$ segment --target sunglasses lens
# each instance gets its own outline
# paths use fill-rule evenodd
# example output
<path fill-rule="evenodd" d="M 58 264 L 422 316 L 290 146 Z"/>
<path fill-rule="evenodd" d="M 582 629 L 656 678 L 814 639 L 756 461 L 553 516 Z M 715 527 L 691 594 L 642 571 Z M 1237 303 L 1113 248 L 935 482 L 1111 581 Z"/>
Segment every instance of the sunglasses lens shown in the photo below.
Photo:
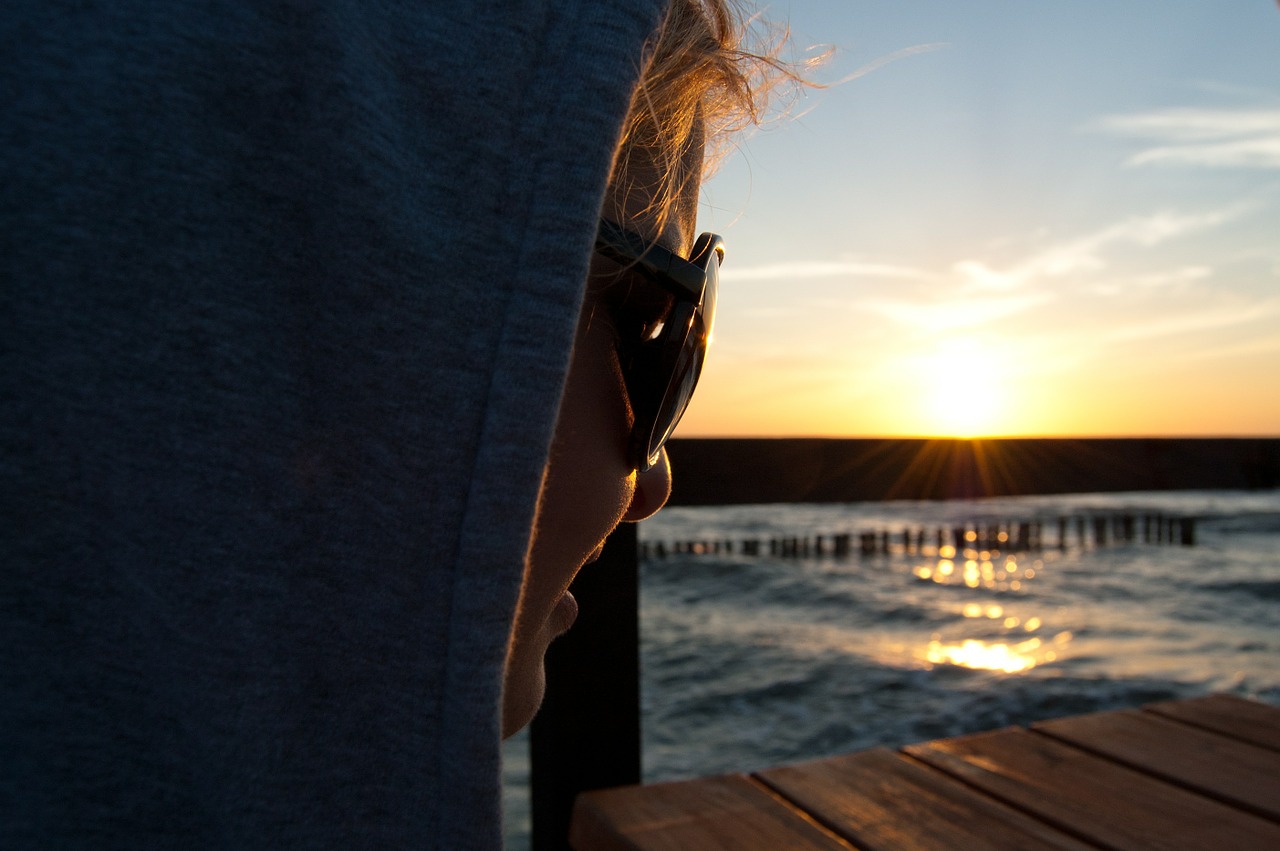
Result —
<path fill-rule="evenodd" d="M 702 366 L 705 350 L 700 346 L 690 344 L 685 347 L 680 356 L 676 372 L 660 407 L 654 429 L 650 451 L 650 459 L 654 458 L 670 436 L 679 422 L 693 395 Z"/>
<path fill-rule="evenodd" d="M 645 452 L 647 467 L 656 462 L 661 448 L 670 437 L 688 406 L 700 376 L 714 320 L 718 287 L 718 275 L 721 252 L 717 249 L 712 249 L 706 263 L 706 281 L 701 308 L 697 313 L 683 338 L 681 348 L 659 407 Z"/>
<path fill-rule="evenodd" d="M 704 332 L 704 349 L 709 341 L 715 320 L 718 290 L 719 268 L 723 258 L 723 248 L 721 243 L 714 243 L 710 251 L 710 255 L 706 264 L 706 282 L 701 313 Z"/>

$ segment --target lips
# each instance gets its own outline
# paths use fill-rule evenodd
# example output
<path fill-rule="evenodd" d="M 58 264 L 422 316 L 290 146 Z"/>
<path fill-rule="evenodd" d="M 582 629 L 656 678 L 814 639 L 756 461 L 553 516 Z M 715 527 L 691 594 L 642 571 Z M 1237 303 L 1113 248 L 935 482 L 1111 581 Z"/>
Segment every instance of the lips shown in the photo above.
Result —
<path fill-rule="evenodd" d="M 566 591 L 557 601 L 549 619 L 553 633 L 558 636 L 569 630 L 577 618 L 579 609 L 577 601 L 570 591 Z"/>
<path fill-rule="evenodd" d="M 579 608 L 577 601 L 570 591 L 566 590 L 556 601 L 551 614 L 548 619 L 553 634 L 557 636 L 567 631 L 573 624 L 578 616 Z M 591 564 L 598 560 L 602 554 L 604 546 L 602 542 L 583 562 L 583 567 Z"/>

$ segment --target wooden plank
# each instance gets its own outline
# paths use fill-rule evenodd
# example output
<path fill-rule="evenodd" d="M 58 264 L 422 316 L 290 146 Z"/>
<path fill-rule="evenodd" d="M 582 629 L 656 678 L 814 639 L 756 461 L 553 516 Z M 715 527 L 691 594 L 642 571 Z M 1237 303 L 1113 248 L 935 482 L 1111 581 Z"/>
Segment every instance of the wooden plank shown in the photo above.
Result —
<path fill-rule="evenodd" d="M 1036 724 L 1034 729 L 1150 774 L 1155 775 L 1280 822 L 1280 754 L 1211 732 L 1187 726 L 1154 714 L 1131 710 L 1065 718 Z"/>
<path fill-rule="evenodd" d="M 1030 848 L 1057 849 L 1083 849 L 1092 848 L 927 766 L 883 748 L 761 771 L 756 777 L 858 847 L 870 850 L 911 848 L 917 851 L 1023 851 Z"/>
<path fill-rule="evenodd" d="M 1280 848 L 1280 826 L 1257 816 L 1207 798 L 1044 736 L 1016 729 L 924 743 L 903 749 L 908 753 L 1058 827 L 1093 842 L 1116 849 L 1204 849 L 1210 851 Z"/>
<path fill-rule="evenodd" d="M 1274 750 L 1280 751 L 1280 708 L 1257 701 L 1226 694 L 1213 694 L 1205 697 L 1152 704 L 1144 707 L 1145 711 L 1168 717 Z"/>
<path fill-rule="evenodd" d="M 751 849 L 803 849 L 807 851 L 847 851 L 852 847 L 782 800 L 759 783 L 739 774 L 679 782 L 587 792 L 577 798 L 570 835 L 570 846 L 581 851 L 731 851 Z"/>

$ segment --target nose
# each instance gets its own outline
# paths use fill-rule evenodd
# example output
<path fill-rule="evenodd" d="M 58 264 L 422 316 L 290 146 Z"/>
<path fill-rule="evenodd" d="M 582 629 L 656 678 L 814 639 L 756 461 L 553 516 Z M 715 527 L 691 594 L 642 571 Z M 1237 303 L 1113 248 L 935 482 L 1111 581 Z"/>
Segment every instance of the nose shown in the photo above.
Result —
<path fill-rule="evenodd" d="M 638 522 L 651 516 L 663 507 L 670 495 L 672 484 L 670 463 L 665 448 L 661 452 L 659 461 L 648 470 L 637 474 L 637 482 L 633 497 L 623 517 L 623 522 Z"/>

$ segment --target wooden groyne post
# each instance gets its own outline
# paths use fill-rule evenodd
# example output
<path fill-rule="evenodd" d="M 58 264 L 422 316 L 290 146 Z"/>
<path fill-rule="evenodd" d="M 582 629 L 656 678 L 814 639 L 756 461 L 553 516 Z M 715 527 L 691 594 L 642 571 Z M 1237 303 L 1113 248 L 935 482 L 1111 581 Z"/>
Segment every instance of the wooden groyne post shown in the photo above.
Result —
<path fill-rule="evenodd" d="M 736 542 L 730 539 L 640 542 L 640 559 L 665 559 L 669 554 L 718 555 L 739 553 L 744 557 L 758 557 L 765 552 L 771 557 L 787 559 L 821 557 L 845 558 L 852 554 L 855 540 L 859 556 L 900 554 L 934 556 L 950 545 L 957 554 L 970 550 L 1007 553 L 1040 552 L 1046 548 L 1043 518 L 996 521 L 987 520 L 937 526 L 931 530 L 923 526 L 780 536 L 767 539 L 747 538 Z M 1179 544 L 1192 547 L 1196 542 L 1197 517 L 1169 517 L 1159 513 L 1094 513 L 1055 517 L 1057 550 L 1066 551 L 1074 545 L 1080 549 L 1100 548 L 1115 544 Z"/>

